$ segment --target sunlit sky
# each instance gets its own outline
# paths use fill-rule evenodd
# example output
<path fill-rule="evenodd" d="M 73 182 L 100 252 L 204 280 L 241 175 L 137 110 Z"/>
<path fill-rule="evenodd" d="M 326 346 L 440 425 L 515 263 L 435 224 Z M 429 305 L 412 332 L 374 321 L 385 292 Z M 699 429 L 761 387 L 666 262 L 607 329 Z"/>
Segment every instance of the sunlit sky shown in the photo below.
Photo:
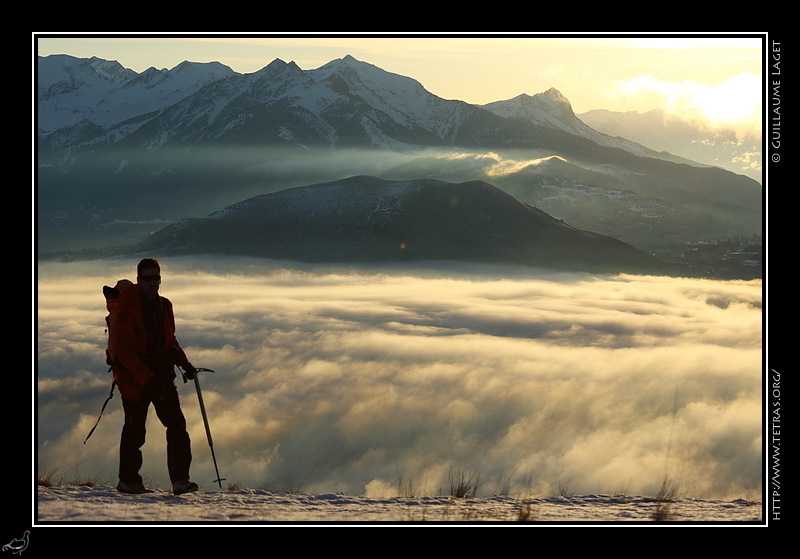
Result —
<path fill-rule="evenodd" d="M 150 67 L 172 68 L 184 61 L 203 62 L 218 61 L 241 73 L 256 72 L 278 57 L 309 71 L 348 54 L 390 72 L 412 77 L 437 96 L 480 104 L 512 98 L 523 93 L 533 95 L 554 87 L 566 96 L 576 113 L 597 109 L 644 112 L 656 108 L 678 111 L 698 111 L 713 120 L 736 124 L 760 123 L 762 116 L 762 34 L 674 36 L 633 36 L 615 37 L 602 35 L 533 37 L 521 35 L 509 36 L 402 35 L 386 36 L 347 35 L 285 36 L 244 35 L 228 36 L 209 34 L 199 37 L 178 34 L 107 36 L 33 33 L 34 47 L 40 55 L 67 54 L 82 58 L 94 56 L 115 61 L 140 73 Z"/>

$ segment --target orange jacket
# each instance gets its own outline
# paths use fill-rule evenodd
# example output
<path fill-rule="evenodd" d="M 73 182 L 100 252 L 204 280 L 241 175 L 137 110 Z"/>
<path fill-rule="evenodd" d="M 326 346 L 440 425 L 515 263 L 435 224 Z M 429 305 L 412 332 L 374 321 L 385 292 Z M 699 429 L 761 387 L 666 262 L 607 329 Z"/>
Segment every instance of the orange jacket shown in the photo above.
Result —
<path fill-rule="evenodd" d="M 109 335 L 108 351 L 114 377 L 123 398 L 134 401 L 138 401 L 146 384 L 156 375 L 152 367 L 153 363 L 148 363 L 146 354 L 147 334 L 144 324 L 141 299 L 138 286 L 134 284 L 126 289 L 115 299 L 107 299 Z M 175 364 L 187 362 L 186 357 L 175 336 L 175 321 L 171 302 L 163 297 L 159 297 L 163 321 L 163 344 L 161 355 L 162 365 L 168 365 L 171 369 Z"/>

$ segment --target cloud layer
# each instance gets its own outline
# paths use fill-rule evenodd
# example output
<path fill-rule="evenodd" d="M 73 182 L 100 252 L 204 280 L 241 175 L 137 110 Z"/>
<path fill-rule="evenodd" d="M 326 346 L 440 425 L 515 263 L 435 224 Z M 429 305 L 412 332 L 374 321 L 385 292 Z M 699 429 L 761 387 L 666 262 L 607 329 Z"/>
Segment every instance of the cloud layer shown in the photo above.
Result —
<path fill-rule="evenodd" d="M 175 305 L 179 339 L 195 365 L 215 369 L 201 378 L 220 474 L 230 482 L 279 491 L 331 492 L 371 495 L 448 492 L 454 473 L 480 479 L 480 494 L 549 495 L 555 492 L 656 494 L 666 477 L 685 495 L 698 497 L 753 496 L 761 492 L 761 282 L 725 282 L 657 277 L 561 274 L 522 268 L 481 268 L 357 269 L 288 266 L 266 261 L 164 260 L 162 291 Z M 116 395 L 88 444 L 83 443 L 111 386 L 104 362 L 104 306 L 100 287 L 134 275 L 135 262 L 97 262 L 89 264 L 44 264 L 39 266 L 37 354 L 37 460 L 40 474 L 58 467 L 68 476 L 115 479 L 122 408 Z M 193 441 L 193 478 L 209 489 L 215 475 L 193 386 L 178 384 Z M 153 484 L 166 484 L 163 430 L 151 413 L 143 474 Z"/>

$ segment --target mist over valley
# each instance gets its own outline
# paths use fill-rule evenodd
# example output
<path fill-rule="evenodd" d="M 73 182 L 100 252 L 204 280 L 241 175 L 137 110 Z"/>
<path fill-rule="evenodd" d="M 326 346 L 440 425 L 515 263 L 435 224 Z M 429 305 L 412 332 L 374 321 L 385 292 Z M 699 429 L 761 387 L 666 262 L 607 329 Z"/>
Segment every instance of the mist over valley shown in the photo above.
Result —
<path fill-rule="evenodd" d="M 754 499 L 761 493 L 761 282 L 555 272 L 531 267 L 475 264 L 329 266 L 253 258 L 184 256 L 163 259 L 162 291 L 175 305 L 178 338 L 195 365 L 215 370 L 201 379 L 221 474 L 231 483 L 273 491 L 334 492 L 357 495 L 446 495 L 453 472 L 475 477 L 480 495 L 547 496 L 567 492 L 656 496 L 665 481 L 684 497 Z M 88 262 L 39 263 L 37 346 L 37 462 L 40 472 L 56 471 L 68 479 L 115 480 L 122 413 L 118 396 L 112 399 L 91 439 L 83 444 L 111 387 L 104 352 L 106 339 L 101 286 L 135 274 L 135 260 L 96 260 Z M 193 443 L 193 476 L 203 489 L 213 489 L 214 472 L 193 387 L 177 381 Z M 156 416 L 151 413 L 143 474 L 150 485 L 165 486 L 164 442 Z"/>

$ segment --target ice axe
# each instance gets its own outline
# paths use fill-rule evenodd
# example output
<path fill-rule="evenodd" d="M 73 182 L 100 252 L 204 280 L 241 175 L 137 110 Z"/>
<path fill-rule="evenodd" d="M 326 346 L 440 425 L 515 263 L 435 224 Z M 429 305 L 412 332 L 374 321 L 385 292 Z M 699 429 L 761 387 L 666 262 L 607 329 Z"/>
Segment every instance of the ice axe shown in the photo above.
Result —
<path fill-rule="evenodd" d="M 213 370 L 205 368 L 196 368 L 196 372 L 193 379 L 195 384 L 197 394 L 207 437 L 217 477 L 218 478 L 212 481 L 219 483 L 220 490 L 222 488 L 221 482 L 226 478 L 220 478 L 214 451 L 212 436 L 210 430 L 199 381 L 199 372 L 214 372 Z M 187 382 L 185 371 L 183 374 L 184 382 Z"/>

